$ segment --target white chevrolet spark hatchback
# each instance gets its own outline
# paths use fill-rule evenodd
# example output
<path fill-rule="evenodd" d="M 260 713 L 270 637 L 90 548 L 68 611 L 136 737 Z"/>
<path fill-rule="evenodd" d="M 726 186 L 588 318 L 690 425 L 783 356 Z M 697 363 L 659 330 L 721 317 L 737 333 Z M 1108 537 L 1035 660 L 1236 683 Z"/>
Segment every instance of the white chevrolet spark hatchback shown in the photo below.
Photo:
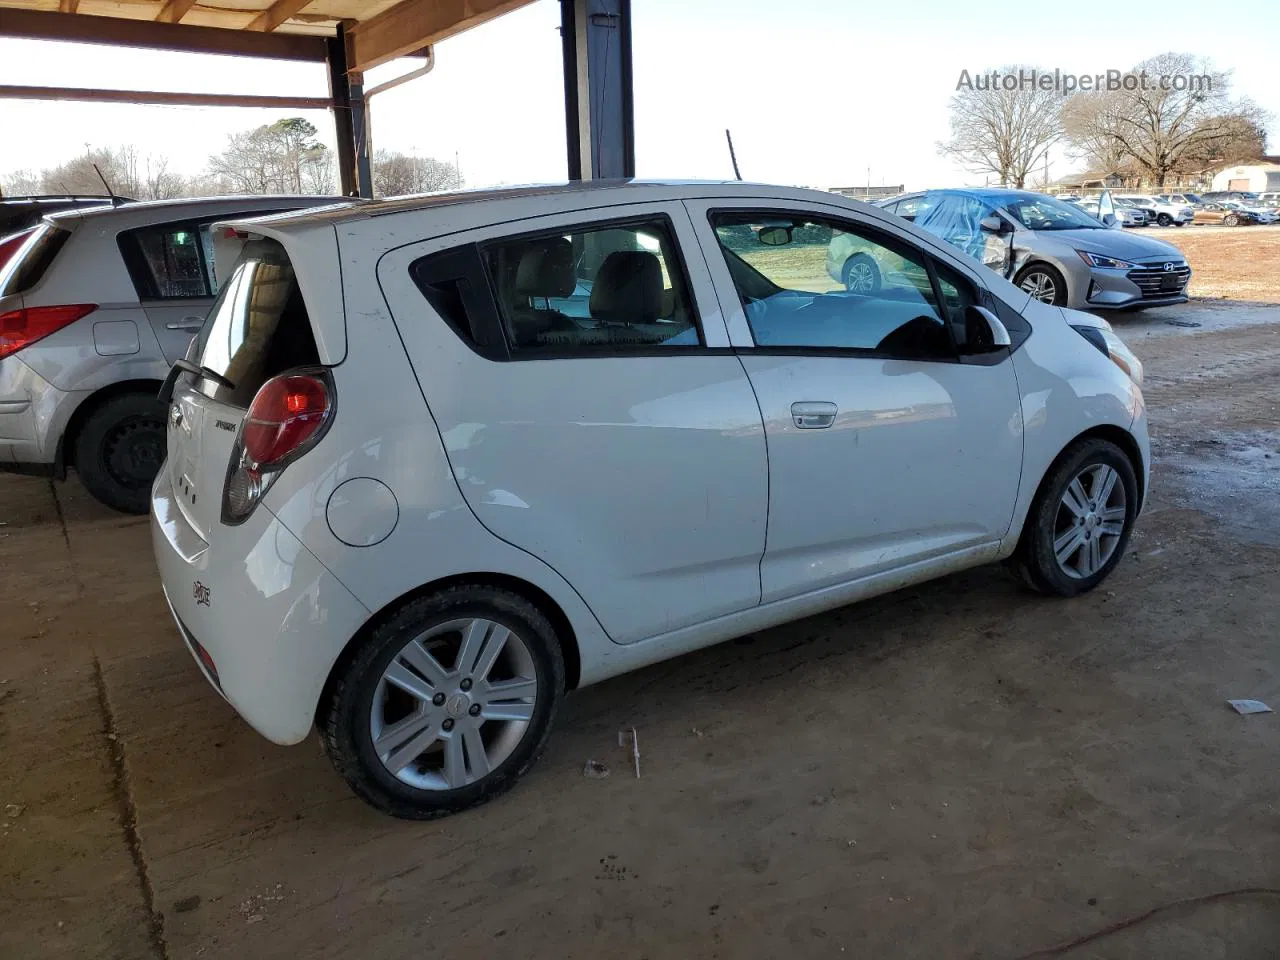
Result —
<path fill-rule="evenodd" d="M 218 244 L 218 275 L 227 277 L 202 334 L 166 382 L 168 460 L 153 489 L 153 544 L 168 599 L 184 640 L 208 679 L 259 733 L 280 744 L 302 741 L 316 725 L 333 763 L 360 797 L 396 817 L 434 817 L 479 803 L 511 785 L 535 760 L 566 691 L 710 644 L 974 565 L 1005 559 L 1032 588 L 1066 597 L 1095 587 L 1119 562 L 1146 490 L 1149 450 L 1138 362 L 1100 319 L 1038 302 L 935 237 L 875 208 L 823 193 L 762 185 L 621 183 L 437 195 L 234 223 Z M 884 266 L 874 287 L 851 293 L 827 275 L 825 253 L 835 233 L 856 234 Z"/>

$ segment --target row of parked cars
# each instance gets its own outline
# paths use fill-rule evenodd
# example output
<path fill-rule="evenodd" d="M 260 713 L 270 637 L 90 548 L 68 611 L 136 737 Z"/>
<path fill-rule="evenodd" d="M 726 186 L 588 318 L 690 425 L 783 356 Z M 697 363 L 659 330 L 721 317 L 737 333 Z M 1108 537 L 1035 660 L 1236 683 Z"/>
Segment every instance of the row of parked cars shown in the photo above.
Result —
<path fill-rule="evenodd" d="M 566 691 L 710 644 L 978 564 L 1002 560 L 1032 589 L 1067 597 L 1095 588 L 1118 564 L 1147 492 L 1150 458 L 1139 361 L 1099 317 L 1067 308 L 1070 302 L 1169 300 L 1181 292 L 1144 279 L 1169 273 L 1147 239 L 1109 230 L 1073 206 L 1019 191 L 912 193 L 884 210 L 821 192 L 741 183 L 612 183 L 460 193 L 316 207 L 317 198 L 245 198 L 122 205 L 46 216 L 0 270 L 0 453 L 11 463 L 78 468 L 93 491 L 126 510 L 150 509 L 154 556 L 179 634 L 209 683 L 262 735 L 295 744 L 318 725 L 326 752 L 359 797 L 394 816 L 432 818 L 477 804 L 505 790 L 534 763 Z M 1014 261 L 1013 281 L 983 266 L 989 243 Z M 1036 263 L 1063 284 L 1051 292 L 1025 278 Z"/>
<path fill-rule="evenodd" d="M 1202 195 L 1190 193 L 1151 195 L 1126 194 L 1112 195 L 1115 215 L 1119 224 L 1126 227 L 1161 226 L 1183 226 L 1191 223 L 1233 226 L 1276 223 L 1280 218 L 1280 193 L 1254 194 L 1238 191 L 1208 193 Z M 1099 198 L 1059 197 L 1073 203 L 1095 216 L 1099 216 Z"/>

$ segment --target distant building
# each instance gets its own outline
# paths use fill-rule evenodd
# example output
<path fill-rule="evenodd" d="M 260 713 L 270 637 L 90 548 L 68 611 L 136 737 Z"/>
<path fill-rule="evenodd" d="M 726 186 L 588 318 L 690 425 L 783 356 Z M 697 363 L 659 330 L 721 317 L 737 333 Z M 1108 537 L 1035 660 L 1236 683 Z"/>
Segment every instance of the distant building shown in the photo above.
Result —
<path fill-rule="evenodd" d="M 1055 182 L 1050 188 L 1048 192 L 1055 194 L 1067 193 L 1078 194 L 1100 193 L 1107 189 L 1119 189 L 1128 186 L 1126 176 L 1115 172 L 1084 172 L 1067 176 Z"/>
<path fill-rule="evenodd" d="M 830 187 L 828 191 L 848 198 L 864 200 L 872 200 L 888 198 L 905 192 L 904 185 L 880 186 L 869 186 L 843 187 Z"/>
<path fill-rule="evenodd" d="M 1235 165 L 1220 169 L 1213 175 L 1211 186 L 1212 191 L 1232 191 L 1275 192 L 1280 191 L 1280 157 L 1265 157 L 1258 161 Z"/>

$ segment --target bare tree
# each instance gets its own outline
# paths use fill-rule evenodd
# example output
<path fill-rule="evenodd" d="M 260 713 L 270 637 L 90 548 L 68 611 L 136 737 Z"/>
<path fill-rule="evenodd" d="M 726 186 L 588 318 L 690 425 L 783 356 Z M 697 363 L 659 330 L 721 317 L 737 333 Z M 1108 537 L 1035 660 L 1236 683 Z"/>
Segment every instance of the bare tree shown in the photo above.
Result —
<path fill-rule="evenodd" d="M 40 173 L 29 169 L 24 169 L 11 172 L 0 178 L 0 196 L 18 196 L 39 194 L 42 189 Z"/>
<path fill-rule="evenodd" d="M 143 196 L 143 186 L 138 176 L 138 158 L 136 148 L 131 146 L 116 148 L 95 148 L 87 146 L 85 153 L 57 166 L 41 171 L 41 188 L 46 193 L 101 194 L 105 191 L 103 178 L 114 194 L 134 198 Z"/>
<path fill-rule="evenodd" d="M 157 158 L 148 157 L 145 164 L 144 193 L 145 198 L 155 200 L 176 198 L 186 195 L 187 185 L 185 178 L 169 169 L 169 162 L 167 157 L 162 156 Z"/>
<path fill-rule="evenodd" d="M 1046 155 L 1051 146 L 1061 139 L 1060 99 L 1054 91 L 1042 89 L 1038 84 L 1021 82 L 1022 76 L 1031 76 L 1032 67 L 1006 66 L 994 71 L 995 77 L 1019 79 L 1017 83 L 992 82 L 992 71 L 979 76 L 986 84 L 965 83 L 966 73 L 949 105 L 951 138 L 937 145 L 940 153 L 954 158 L 974 174 L 994 174 L 1001 183 L 1021 188 Z"/>
<path fill-rule="evenodd" d="M 373 179 L 374 191 L 377 196 L 395 196 L 461 188 L 463 183 L 460 173 L 454 164 L 427 157 L 416 157 L 397 152 L 377 150 L 373 159 Z"/>
<path fill-rule="evenodd" d="M 1230 73 L 1212 70 L 1210 62 L 1188 54 L 1166 53 L 1141 62 L 1130 73 L 1140 79 L 1127 88 L 1073 94 L 1064 110 L 1065 132 L 1073 147 L 1091 157 L 1116 159 L 1117 166 L 1129 161 L 1157 187 L 1163 188 L 1169 175 L 1185 168 L 1190 161 L 1203 162 L 1223 158 L 1228 150 L 1248 149 L 1249 131 L 1261 128 L 1266 114 L 1247 101 L 1232 101 L 1229 96 Z"/>
<path fill-rule="evenodd" d="M 227 191 L 253 194 L 274 193 L 306 193 L 327 192 L 333 190 L 331 160 L 327 148 L 316 139 L 317 128 L 306 119 L 294 117 L 229 136 L 227 149 L 209 159 L 208 175 Z"/>

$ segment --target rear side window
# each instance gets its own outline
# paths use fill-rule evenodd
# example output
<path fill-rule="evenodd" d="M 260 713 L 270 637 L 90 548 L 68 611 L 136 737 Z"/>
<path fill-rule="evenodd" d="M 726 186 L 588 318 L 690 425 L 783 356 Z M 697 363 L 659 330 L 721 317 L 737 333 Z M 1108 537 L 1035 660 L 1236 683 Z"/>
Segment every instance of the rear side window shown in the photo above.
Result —
<path fill-rule="evenodd" d="M 120 247 L 140 298 L 144 300 L 212 297 L 213 292 L 207 255 L 200 239 L 200 225 L 193 223 L 179 223 L 153 226 L 129 231 L 119 236 Z"/>
<path fill-rule="evenodd" d="M 203 390 L 212 398 L 246 407 L 265 381 L 288 370 L 319 364 L 318 352 L 306 307 L 292 266 L 284 249 L 274 241 L 258 240 L 247 243 L 241 258 L 222 288 L 196 345 L 200 365 L 227 381 L 223 383 L 209 376 L 203 380 Z"/>
<path fill-rule="evenodd" d="M 70 232 L 47 223 L 37 229 L 20 250 L 11 257 L 0 269 L 0 297 L 22 293 L 32 288 L 43 277 L 70 236 Z"/>
<path fill-rule="evenodd" d="M 685 275 L 666 219 L 660 217 L 637 222 L 575 228 L 539 236 L 528 236 L 491 242 L 481 248 L 513 359 L 525 354 L 576 355 L 702 345 Z"/>

